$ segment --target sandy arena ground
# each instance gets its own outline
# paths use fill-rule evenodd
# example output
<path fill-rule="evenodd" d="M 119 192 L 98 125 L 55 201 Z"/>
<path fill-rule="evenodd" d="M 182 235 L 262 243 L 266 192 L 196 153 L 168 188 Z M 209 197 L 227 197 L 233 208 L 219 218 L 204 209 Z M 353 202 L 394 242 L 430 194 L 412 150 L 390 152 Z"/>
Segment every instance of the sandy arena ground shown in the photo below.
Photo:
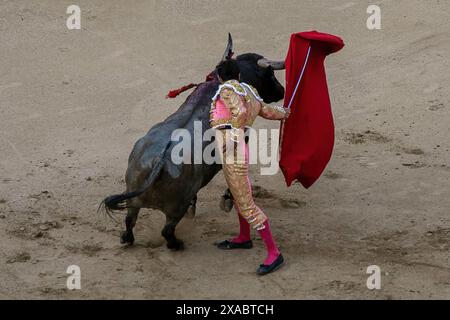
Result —
<path fill-rule="evenodd" d="M 450 298 L 450 130 L 450 100 L 448 88 L 450 81 L 450 2 L 441 0 L 311 1 L 144 0 L 113 1 L 1 0 L 0 9 L 0 298 L 87 299 L 221 298 L 330 299 L 363 299 Z M 176 232 L 188 247 L 182 252 L 168 251 L 160 234 L 164 219 L 160 211 L 142 210 L 136 230 L 136 246 L 124 249 L 119 243 L 122 216 L 117 223 L 96 213 L 98 204 L 106 195 L 122 192 L 127 159 L 133 143 L 152 126 L 176 110 L 188 94 L 172 100 L 163 99 L 168 90 L 199 81 L 216 65 L 225 48 L 227 31 L 234 36 L 236 53 L 256 52 L 271 58 L 285 58 L 290 33 L 312 29 L 337 34 L 346 41 L 344 50 L 327 58 L 327 72 L 336 125 L 336 143 L 333 157 L 323 177 L 308 191 L 297 185 L 286 189 L 281 172 L 275 176 L 257 176 L 258 167 L 253 168 L 258 203 L 266 210 L 287 263 L 280 271 L 260 279 L 253 273 L 264 256 L 263 244 L 255 234 L 256 248 L 250 251 L 232 252 L 217 250 L 212 242 L 232 236 L 238 230 L 235 213 L 222 213 L 218 206 L 219 194 L 226 185 L 221 173 L 200 192 L 196 218 L 183 220 Z M 367 5 L 380 4 L 382 11 L 382 30 L 371 31 L 366 28 Z M 371 291 L 366 288 L 366 267 L 377 264 L 382 270 L 382 289 Z M 82 290 L 66 290 L 66 268 L 73 264 L 81 266 Z M 76 2 L 81 8 L 82 30 L 66 29 L 66 8 Z M 256 126 L 276 128 L 279 124 L 259 119 Z M 284 83 L 284 72 L 276 73 Z"/>

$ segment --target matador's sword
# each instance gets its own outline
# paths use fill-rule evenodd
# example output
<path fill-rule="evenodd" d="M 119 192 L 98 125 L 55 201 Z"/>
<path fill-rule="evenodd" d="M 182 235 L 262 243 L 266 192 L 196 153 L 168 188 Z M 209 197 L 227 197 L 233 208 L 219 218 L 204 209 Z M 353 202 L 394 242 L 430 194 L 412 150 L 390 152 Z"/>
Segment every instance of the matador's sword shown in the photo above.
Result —
<path fill-rule="evenodd" d="M 308 49 L 304 64 L 302 68 L 301 73 L 298 80 L 290 99 L 289 103 L 287 107 L 288 112 L 290 112 L 291 106 L 294 99 L 297 91 L 302 79 L 309 57 L 311 49 L 311 46 L 309 46 Z M 283 138 L 284 126 L 284 119 L 281 124 L 281 133 L 279 141 L 279 149 L 278 158 L 280 158 L 281 152 L 281 147 Z"/>

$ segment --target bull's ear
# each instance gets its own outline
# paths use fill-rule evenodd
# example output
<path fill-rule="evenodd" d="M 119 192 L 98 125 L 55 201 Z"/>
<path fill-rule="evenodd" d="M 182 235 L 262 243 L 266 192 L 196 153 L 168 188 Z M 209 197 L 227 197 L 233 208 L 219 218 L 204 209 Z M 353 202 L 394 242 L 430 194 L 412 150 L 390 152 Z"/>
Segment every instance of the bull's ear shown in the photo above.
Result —
<path fill-rule="evenodd" d="M 170 159 L 166 159 L 164 165 L 164 169 L 168 172 L 170 176 L 174 179 L 178 178 L 181 175 L 182 171 L 182 167 L 183 166 L 174 164 Z"/>

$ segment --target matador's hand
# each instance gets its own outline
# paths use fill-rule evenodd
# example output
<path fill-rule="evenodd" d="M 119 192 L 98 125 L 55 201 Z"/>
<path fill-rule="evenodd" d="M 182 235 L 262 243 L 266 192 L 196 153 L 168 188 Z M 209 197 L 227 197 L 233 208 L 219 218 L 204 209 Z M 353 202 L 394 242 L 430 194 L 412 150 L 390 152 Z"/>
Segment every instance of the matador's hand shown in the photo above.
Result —
<path fill-rule="evenodd" d="M 284 119 L 286 119 L 290 116 L 291 110 L 288 108 L 285 109 L 285 114 Z"/>

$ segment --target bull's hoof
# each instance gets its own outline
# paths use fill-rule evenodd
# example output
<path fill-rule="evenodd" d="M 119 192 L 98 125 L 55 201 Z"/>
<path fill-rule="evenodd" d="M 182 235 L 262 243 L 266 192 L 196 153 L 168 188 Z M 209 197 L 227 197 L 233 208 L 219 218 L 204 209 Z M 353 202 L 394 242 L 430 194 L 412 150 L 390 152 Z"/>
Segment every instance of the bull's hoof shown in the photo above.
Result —
<path fill-rule="evenodd" d="M 220 202 L 220 206 L 221 210 L 225 212 L 229 212 L 232 210 L 234 203 L 233 204 L 233 199 L 229 198 L 228 198 L 224 195 L 223 197 L 222 195 Z"/>
<path fill-rule="evenodd" d="M 167 248 L 172 250 L 175 251 L 179 251 L 185 249 L 184 244 L 182 240 L 176 239 L 176 240 L 168 242 L 167 244 Z"/>
<path fill-rule="evenodd" d="M 192 218 L 191 219 L 195 217 L 196 209 L 196 207 L 191 205 L 188 209 L 185 216 L 188 218 Z"/>
<path fill-rule="evenodd" d="M 124 244 L 133 245 L 135 240 L 134 236 L 132 232 L 125 231 L 123 232 L 122 232 L 120 240 L 121 244 Z"/>

